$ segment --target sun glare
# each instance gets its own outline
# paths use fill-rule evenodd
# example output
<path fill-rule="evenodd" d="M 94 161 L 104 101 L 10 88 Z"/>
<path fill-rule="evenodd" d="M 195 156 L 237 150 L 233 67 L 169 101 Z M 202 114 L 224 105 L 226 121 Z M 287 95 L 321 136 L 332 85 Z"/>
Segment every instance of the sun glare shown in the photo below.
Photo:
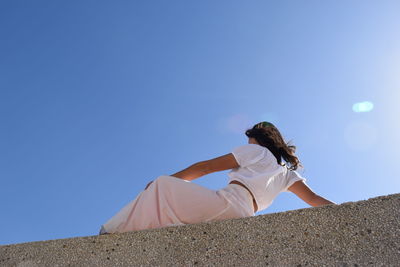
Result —
<path fill-rule="evenodd" d="M 353 104 L 353 111 L 357 113 L 362 112 L 368 112 L 372 110 L 374 106 L 372 102 L 366 101 L 362 102 L 360 102 Z"/>

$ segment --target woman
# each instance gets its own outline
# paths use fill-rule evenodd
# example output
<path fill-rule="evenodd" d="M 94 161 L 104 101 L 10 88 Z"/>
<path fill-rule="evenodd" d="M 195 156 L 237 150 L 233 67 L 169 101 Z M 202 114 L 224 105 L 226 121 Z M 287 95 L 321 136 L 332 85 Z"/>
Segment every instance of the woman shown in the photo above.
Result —
<path fill-rule="evenodd" d="M 171 175 L 162 175 L 148 184 L 142 192 L 102 226 L 99 234 L 116 233 L 178 225 L 189 224 L 252 216 L 258 211 L 266 209 L 280 192 L 292 192 L 308 204 L 315 207 L 327 204 L 336 204 L 314 193 L 305 183 L 306 179 L 294 171 L 301 165 L 299 160 L 295 155 L 295 146 L 286 144 L 279 131 L 271 122 L 261 122 L 244 132 L 249 139 L 247 144 L 234 148 L 231 153 L 209 160 L 198 162 L 181 171 Z M 229 182 L 226 187 L 215 191 L 190 182 L 195 179 L 211 173 L 230 169 Z M 288 165 L 282 162 L 282 158 Z"/>

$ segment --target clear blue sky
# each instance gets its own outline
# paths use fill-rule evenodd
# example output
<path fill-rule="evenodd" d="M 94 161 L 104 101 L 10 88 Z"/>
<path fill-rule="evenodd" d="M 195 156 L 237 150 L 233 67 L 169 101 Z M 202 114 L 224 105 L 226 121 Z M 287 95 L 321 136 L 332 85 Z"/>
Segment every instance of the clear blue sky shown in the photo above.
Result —
<path fill-rule="evenodd" d="M 287 141 L 291 140 L 297 147 L 297 154 L 305 167 L 301 172 L 315 192 L 339 204 L 399 192 L 400 181 L 397 173 L 400 143 L 399 105 L 400 95 L 400 3 L 396 1 L 87 1 L 25 1 L 7 0 L 0 2 L 0 244 L 5 244 L 93 235 L 97 234 L 100 226 L 136 196 L 148 182 L 164 174 L 173 174 L 196 162 L 213 158 L 229 153 L 234 147 L 248 143 L 243 130 L 262 120 L 268 120 L 276 124 Z M 257 215 L 311 207 L 291 193 L 281 193 L 270 207 Z M 227 170 L 202 177 L 193 182 L 218 190 L 227 184 Z M 375 105 L 370 112 L 353 112 L 353 103 L 369 101 Z"/>

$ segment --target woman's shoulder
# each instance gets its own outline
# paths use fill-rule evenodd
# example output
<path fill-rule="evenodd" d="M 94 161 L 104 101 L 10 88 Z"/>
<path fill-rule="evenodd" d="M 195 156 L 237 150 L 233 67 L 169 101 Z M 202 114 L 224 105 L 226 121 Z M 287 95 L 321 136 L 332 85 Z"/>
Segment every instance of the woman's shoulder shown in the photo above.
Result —
<path fill-rule="evenodd" d="M 267 152 L 266 153 L 266 148 L 263 147 L 257 144 L 246 144 L 235 147 L 231 152 L 235 157 L 241 167 L 245 167 L 255 163 L 259 161 L 264 158 Z"/>

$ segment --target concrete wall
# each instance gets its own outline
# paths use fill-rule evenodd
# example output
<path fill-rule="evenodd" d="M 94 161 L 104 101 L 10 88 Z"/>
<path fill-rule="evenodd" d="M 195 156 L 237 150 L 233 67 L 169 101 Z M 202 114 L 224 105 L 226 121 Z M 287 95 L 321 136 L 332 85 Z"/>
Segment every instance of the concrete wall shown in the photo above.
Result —
<path fill-rule="evenodd" d="M 356 202 L 347 202 L 340 205 L 329 205 L 239 219 L 164 228 L 101 236 L 94 236 L 34 242 L 0 246 L 0 266 L 137 266 L 142 265 L 183 266 L 296 266 L 400 266 L 400 193 Z"/>

